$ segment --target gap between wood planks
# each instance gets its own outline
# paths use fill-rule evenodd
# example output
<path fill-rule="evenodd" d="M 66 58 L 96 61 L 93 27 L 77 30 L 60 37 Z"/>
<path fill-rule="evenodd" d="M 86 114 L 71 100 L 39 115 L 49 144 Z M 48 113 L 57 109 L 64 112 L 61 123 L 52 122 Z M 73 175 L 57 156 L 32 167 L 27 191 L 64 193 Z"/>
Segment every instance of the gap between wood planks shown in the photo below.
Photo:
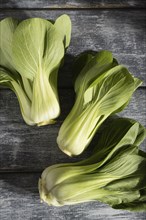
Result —
<path fill-rule="evenodd" d="M 98 8 L 94 7 L 96 8 L 87 8 L 89 7 L 81 8 L 67 8 L 63 7 L 65 8 L 0 8 L 0 12 L 4 12 L 5 11 L 9 12 L 14 11 L 24 11 L 22 10 L 29 11 L 58 11 L 58 10 L 62 11 L 66 10 L 64 11 L 81 11 L 90 10 L 88 11 L 92 10 L 91 11 L 95 10 L 93 11 L 100 10 L 98 11 L 102 10 L 106 11 L 111 10 L 116 10 L 121 11 L 119 10 L 123 11 L 122 10 L 126 11 L 133 10 L 137 11 L 138 10 L 146 10 L 146 7 L 136 7 L 138 8 L 131 7 L 127 7 L 111 8 L 113 7 L 101 8 L 103 7 Z"/>

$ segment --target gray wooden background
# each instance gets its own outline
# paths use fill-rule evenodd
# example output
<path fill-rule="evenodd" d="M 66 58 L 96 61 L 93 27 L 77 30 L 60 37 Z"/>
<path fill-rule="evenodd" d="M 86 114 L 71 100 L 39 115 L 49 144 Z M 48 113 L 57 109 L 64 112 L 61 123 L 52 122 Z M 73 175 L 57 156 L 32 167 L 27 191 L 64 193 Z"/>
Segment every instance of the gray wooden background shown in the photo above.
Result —
<path fill-rule="evenodd" d="M 60 15 L 64 13 L 68 14 L 72 21 L 72 40 L 66 56 L 65 65 L 59 72 L 59 92 L 62 112 L 56 124 L 39 128 L 27 126 L 23 121 L 21 116 L 17 99 L 13 93 L 9 90 L 0 88 L 0 219 L 3 220 L 63 220 L 118 220 L 122 219 L 129 220 L 144 220 L 146 217 L 146 213 L 132 213 L 127 211 L 115 210 L 106 205 L 96 202 L 88 203 L 72 206 L 67 206 L 59 208 L 54 207 L 50 207 L 40 202 L 37 186 L 38 179 L 43 169 L 49 165 L 66 161 L 75 161 L 87 157 L 88 151 L 79 157 L 70 159 L 59 150 L 56 143 L 56 137 L 60 126 L 70 109 L 74 101 L 74 94 L 72 85 L 71 64 L 74 56 L 86 50 L 97 50 L 106 49 L 111 50 L 119 62 L 127 66 L 133 74 L 143 80 L 143 84 L 134 94 L 129 106 L 120 115 L 136 119 L 146 127 L 146 29 L 146 0 L 90 0 L 70 0 L 53 0 L 55 1 L 47 0 L 0 0 L 0 19 L 10 16 L 22 19 L 30 17 L 40 17 L 48 19 L 55 19 Z M 142 148 L 146 150 L 143 144 Z"/>

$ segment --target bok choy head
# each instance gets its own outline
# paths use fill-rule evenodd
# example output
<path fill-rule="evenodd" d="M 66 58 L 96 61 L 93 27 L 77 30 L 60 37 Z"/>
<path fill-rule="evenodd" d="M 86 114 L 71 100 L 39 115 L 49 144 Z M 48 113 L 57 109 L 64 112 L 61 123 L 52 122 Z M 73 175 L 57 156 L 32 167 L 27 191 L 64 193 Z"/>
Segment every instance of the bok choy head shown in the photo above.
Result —
<path fill-rule="evenodd" d="M 63 123 L 60 129 L 57 140 L 60 149 L 70 156 L 75 155 L 81 154 L 91 141 L 96 131 L 106 118 L 112 114 L 122 111 L 128 103 L 132 95 L 135 90 L 142 82 L 138 79 L 133 77 L 127 69 L 123 66 L 118 64 L 116 60 L 113 57 L 112 53 L 108 51 L 102 51 L 95 54 L 83 54 L 76 60 L 74 70 L 78 75 L 76 79 L 74 87 L 76 94 L 76 100 L 74 105 L 71 111 Z"/>
<path fill-rule="evenodd" d="M 49 167 L 44 170 L 39 181 L 39 190 L 41 199 L 49 205 L 59 206 L 75 204 L 83 202 L 95 201 L 97 200 L 108 204 L 114 208 L 125 209 L 133 211 L 142 211 L 146 210 L 146 153 L 140 150 L 138 146 L 142 143 L 146 135 L 146 129 L 134 120 L 118 118 L 113 120 L 111 124 L 104 128 L 101 133 L 92 155 L 88 159 L 75 163 L 61 164 L 57 164 Z"/>
<path fill-rule="evenodd" d="M 11 18 L 7 18 L 1 21 L 0 26 L 1 30 L 0 49 L 1 60 L 0 61 L 0 84 L 6 86 L 14 91 L 18 98 L 23 118 L 27 124 L 40 126 L 42 125 L 54 123 L 54 119 L 59 116 L 60 110 L 57 87 L 57 78 L 59 67 L 63 59 L 66 48 L 69 46 L 71 33 L 71 23 L 69 17 L 66 15 L 61 15 L 54 23 L 40 18 L 32 18 L 19 22 L 18 20 Z"/>

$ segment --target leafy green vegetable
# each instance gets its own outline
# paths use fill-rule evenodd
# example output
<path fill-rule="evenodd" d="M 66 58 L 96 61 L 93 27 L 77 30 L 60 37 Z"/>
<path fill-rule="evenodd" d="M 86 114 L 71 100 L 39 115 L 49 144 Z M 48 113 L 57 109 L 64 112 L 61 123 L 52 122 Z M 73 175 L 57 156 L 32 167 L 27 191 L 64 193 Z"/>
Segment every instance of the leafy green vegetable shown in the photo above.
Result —
<path fill-rule="evenodd" d="M 61 164 L 50 166 L 43 171 L 41 178 L 39 181 L 39 186 L 40 198 L 49 205 L 60 206 L 80 203 L 82 202 L 95 201 L 97 200 L 108 204 L 114 208 L 131 210 L 132 211 L 142 211 L 146 210 L 146 153 L 139 150 L 138 146 L 143 141 L 146 136 L 146 129 L 136 121 L 130 119 L 116 118 L 109 125 L 102 130 L 96 146 L 92 155 L 88 159 L 75 163 Z"/>
<path fill-rule="evenodd" d="M 23 118 L 27 124 L 32 125 L 37 124 L 38 126 L 48 124 L 54 123 L 54 119 L 60 114 L 60 108 L 58 99 L 57 84 L 57 80 L 58 70 L 64 56 L 65 50 L 69 45 L 71 32 L 71 23 L 69 18 L 67 15 L 63 15 L 58 18 L 54 24 L 49 21 L 39 18 L 33 18 L 25 20 L 21 22 L 12 18 L 7 18 L 1 21 L 0 26 L 1 30 L 0 49 L 1 60 L 0 61 L 0 84 L 12 89 L 18 97 Z"/>
<path fill-rule="evenodd" d="M 91 141 L 96 131 L 106 118 L 112 114 L 122 111 L 127 105 L 132 95 L 135 90 L 142 82 L 138 79 L 133 77 L 129 72 L 124 66 L 118 65 L 117 61 L 113 58 L 112 53 L 108 51 L 102 51 L 94 55 L 89 53 L 81 55 L 75 62 L 74 70 L 76 74 L 78 74 L 74 86 L 76 94 L 76 100 L 74 105 L 71 111 L 63 123 L 61 127 L 58 135 L 57 142 L 61 150 L 70 156 L 75 155 L 81 154 Z"/>

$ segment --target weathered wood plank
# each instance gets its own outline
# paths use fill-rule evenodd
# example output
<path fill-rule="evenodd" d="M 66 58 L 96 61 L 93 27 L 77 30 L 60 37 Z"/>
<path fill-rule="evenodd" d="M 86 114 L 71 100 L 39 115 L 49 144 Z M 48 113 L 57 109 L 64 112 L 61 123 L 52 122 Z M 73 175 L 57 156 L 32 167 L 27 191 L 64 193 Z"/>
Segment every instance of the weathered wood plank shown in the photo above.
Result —
<path fill-rule="evenodd" d="M 46 220 L 73 220 L 71 219 L 79 220 L 83 219 L 88 220 L 102 220 L 100 219 L 109 220 L 119 220 L 124 219 L 129 220 L 133 219 L 134 220 L 145 220 L 145 213 L 134 213 L 122 210 L 115 210 L 107 205 L 97 202 L 84 203 L 76 205 L 71 206 L 55 207 L 50 207 L 43 203 L 40 203 L 39 193 L 37 188 L 38 180 L 40 174 L 23 173 L 18 173 L 14 174 L 0 174 L 0 201 L 1 205 L 0 214 L 2 220 L 18 219 L 19 220 L 25 219 L 26 220 L 32 219 L 41 220 L 41 219 Z"/>
<path fill-rule="evenodd" d="M 146 64 L 145 66 L 146 58 L 145 52 L 146 50 L 146 26 L 145 28 L 146 20 L 146 15 L 145 10 L 114 10 L 77 10 L 73 11 L 69 10 L 53 10 L 43 11 L 35 10 L 27 11 L 29 10 L 15 11 L 2 11 L 0 17 L 1 19 L 10 16 L 22 19 L 30 17 L 40 17 L 48 19 L 56 19 L 60 14 L 67 13 L 71 17 L 72 23 L 72 38 L 70 46 L 68 49 L 68 54 L 65 60 L 65 64 L 61 71 L 60 76 L 60 86 L 65 87 L 70 87 L 72 81 L 71 66 L 74 56 L 86 50 L 93 50 L 98 51 L 104 49 L 112 51 L 114 55 L 122 64 L 127 66 L 134 75 L 140 78 L 145 81 L 143 85 L 146 85 Z"/>
<path fill-rule="evenodd" d="M 145 27 L 146 15 L 144 10 L 101 10 L 76 10 L 72 11 L 68 10 L 57 10 L 57 8 L 66 9 L 72 8 L 76 9 L 83 8 L 145 8 L 145 1 L 128 0 L 128 1 L 123 0 L 119 1 L 114 0 L 86 1 L 81 0 L 80 2 L 76 0 L 68 1 L 59 0 L 49 1 L 45 0 L 41 1 L 39 0 L 31 1 L 1 0 L 1 8 L 13 9 L 10 11 L 2 11 L 0 17 L 13 16 L 22 19 L 29 17 L 40 17 L 53 19 L 63 13 L 69 14 L 72 20 L 73 28 L 72 40 L 64 66 L 60 72 L 59 77 L 59 83 L 60 87 L 71 87 L 72 80 L 71 67 L 73 56 L 85 50 L 96 50 L 107 49 L 111 50 L 121 63 L 127 65 L 134 74 L 145 81 L 144 86 L 146 85 L 146 68 L 145 64 L 146 36 Z M 18 103 L 16 98 L 12 92 L 8 90 L 0 90 L 0 172 L 30 171 L 39 172 L 47 166 L 56 163 L 79 160 L 74 158 L 70 159 L 59 150 L 56 143 L 56 138 L 60 125 L 72 106 L 74 97 L 73 91 L 69 89 L 60 89 L 61 104 L 63 113 L 59 119 L 56 125 L 47 126 L 40 128 L 26 126 L 21 117 Z M 114 210 L 107 206 L 97 202 L 93 203 L 88 203 L 74 206 L 58 208 L 48 206 L 40 203 L 37 185 L 40 174 L 36 173 L 4 173 L 0 175 L 0 216 L 2 220 L 17 219 L 41 219 L 45 220 L 84 219 L 86 220 L 91 219 L 119 220 L 124 219 L 128 220 L 145 219 L 145 213 L 132 213 L 125 211 Z M 146 88 L 140 88 L 135 94 L 129 106 L 121 115 L 134 118 L 138 120 L 146 127 Z M 87 151 L 79 158 L 83 158 L 87 156 Z M 33 8 L 45 10 L 31 10 Z M 21 8 L 22 11 L 14 10 Z M 48 8 L 56 9 L 54 11 Z M 24 8 L 30 10 L 22 10 Z M 143 149 L 146 149 L 143 144 Z"/>
<path fill-rule="evenodd" d="M 47 166 L 56 163 L 67 161 L 75 161 L 77 158 L 70 159 L 58 149 L 56 142 L 56 138 L 62 121 L 66 116 L 70 109 L 73 103 L 73 90 L 65 90 L 65 89 L 60 91 L 62 114 L 60 118 L 56 124 L 47 126 L 39 127 L 32 127 L 28 126 L 24 123 L 20 113 L 18 102 L 15 96 L 11 91 L 7 90 L 0 90 L 0 153 L 0 161 L 1 159 L 0 167 L 0 171 L 30 171 L 39 171 L 43 169 Z M 146 98 L 146 88 L 140 88 L 135 92 L 133 97 L 129 105 L 120 115 L 136 119 L 146 127 Z M 90 151 L 81 155 L 77 160 L 85 158 Z M 143 149 L 146 149 L 143 144 Z M 95 145 L 93 141 L 92 146 Z"/>
<path fill-rule="evenodd" d="M 65 0 L 55 0 L 51 1 L 47 0 L 32 0 L 34 1 L 27 0 L 23 0 L 19 1 L 15 0 L 1 0 L 1 6 L 0 8 L 27 8 L 52 9 L 62 8 L 63 9 L 76 9 L 81 8 L 85 9 L 90 8 L 92 9 L 97 8 L 141 8 L 146 7 L 146 3 L 145 0 L 102 0 L 94 0 L 90 1 L 80 0 L 71 0 L 73 1 Z"/>

